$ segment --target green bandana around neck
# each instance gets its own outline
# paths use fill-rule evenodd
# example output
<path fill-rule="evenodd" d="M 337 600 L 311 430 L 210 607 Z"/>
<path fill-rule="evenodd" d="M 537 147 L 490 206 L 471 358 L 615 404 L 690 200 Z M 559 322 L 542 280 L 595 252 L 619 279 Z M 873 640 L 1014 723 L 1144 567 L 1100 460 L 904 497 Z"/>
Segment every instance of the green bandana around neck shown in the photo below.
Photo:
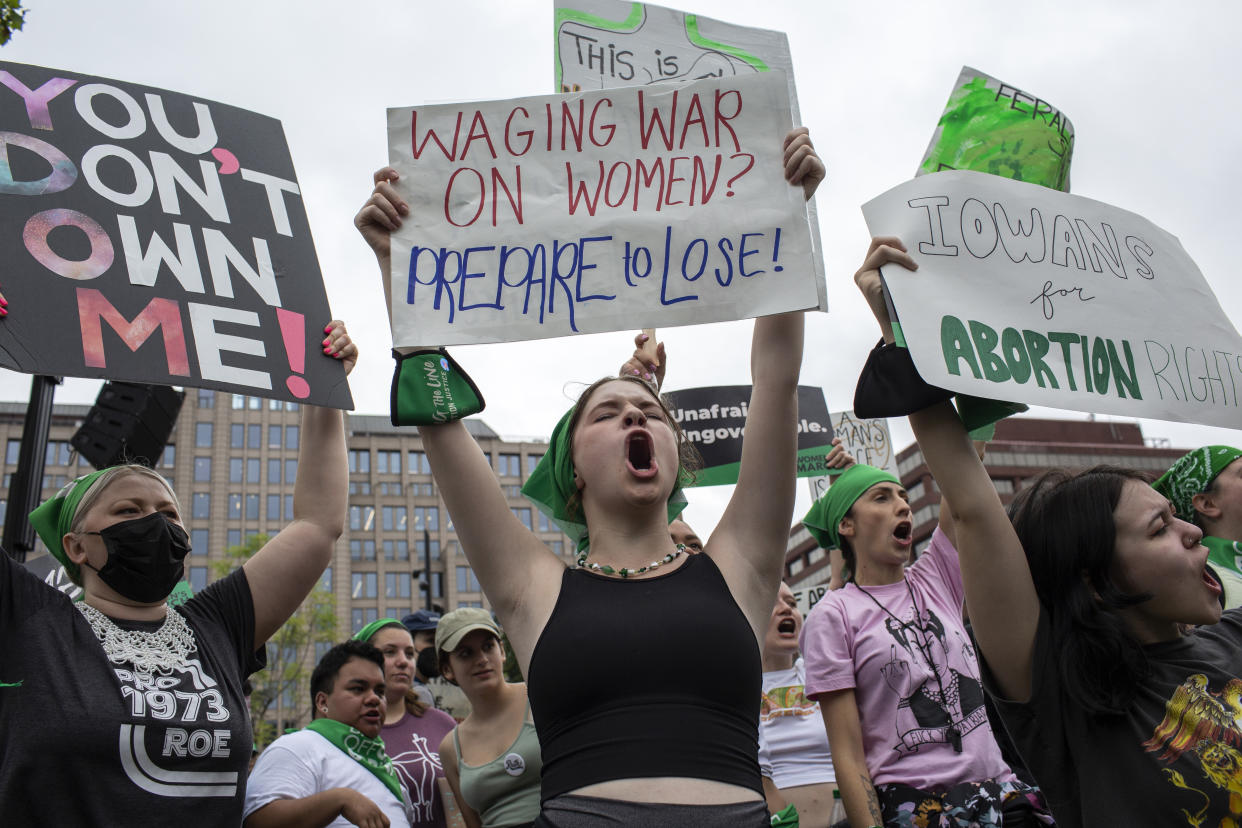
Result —
<path fill-rule="evenodd" d="M 569 424 L 576 409 L 575 404 L 562 416 L 550 437 L 547 450 L 521 490 L 522 494 L 533 503 L 568 536 L 574 541 L 579 551 L 587 548 L 589 541 L 585 518 L 580 509 L 572 516 L 566 508 L 569 500 L 577 491 L 571 454 Z M 682 489 L 681 471 L 668 501 L 668 523 L 672 522 L 685 508 L 687 500 Z"/>
<path fill-rule="evenodd" d="M 390 617 L 386 618 L 382 618 L 367 624 L 351 637 L 352 639 L 370 643 L 371 638 L 380 630 L 389 627 L 395 627 L 404 630 L 406 629 L 400 620 Z"/>
<path fill-rule="evenodd" d="M 73 480 L 61 489 L 57 494 L 40 505 L 29 514 L 29 520 L 52 555 L 60 562 L 75 583 L 81 578 L 78 565 L 69 559 L 63 547 L 63 536 L 69 532 L 80 502 L 99 477 L 110 469 L 104 468 L 90 473 Z"/>
<path fill-rule="evenodd" d="M 855 464 L 844 471 L 834 480 L 826 493 L 814 503 L 802 522 L 821 548 L 840 547 L 839 525 L 854 503 L 869 489 L 878 483 L 889 482 L 900 485 L 900 481 L 889 472 L 869 465 Z"/>
<path fill-rule="evenodd" d="M 1182 518 L 1197 523 L 1196 514 L 1193 504 L 1193 497 L 1206 491 L 1219 473 L 1227 466 L 1242 456 L 1242 450 L 1230 446 L 1214 445 L 1202 447 L 1188 453 L 1176 461 L 1170 469 L 1152 484 L 1155 490 L 1170 500 L 1177 515 Z"/>
<path fill-rule="evenodd" d="M 307 724 L 306 729 L 317 733 L 348 755 L 382 781 L 400 802 L 405 802 L 401 783 L 391 759 L 388 755 L 383 740 L 378 737 L 369 737 L 351 726 L 333 719 L 319 718 Z"/>

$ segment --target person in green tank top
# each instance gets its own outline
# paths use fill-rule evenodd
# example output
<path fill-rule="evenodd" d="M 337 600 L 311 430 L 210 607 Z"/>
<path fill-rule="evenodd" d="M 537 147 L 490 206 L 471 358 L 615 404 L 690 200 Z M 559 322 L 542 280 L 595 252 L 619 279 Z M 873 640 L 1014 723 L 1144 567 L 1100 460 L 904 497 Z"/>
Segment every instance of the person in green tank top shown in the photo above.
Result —
<path fill-rule="evenodd" d="M 1222 582 L 1225 609 L 1242 606 L 1242 450 L 1231 446 L 1213 445 L 1199 448 L 1186 454 L 1153 484 L 1154 488 L 1170 500 L 1179 517 L 1197 524 L 1205 532 L 1201 543 L 1209 549 L 1209 564 Z"/>
<path fill-rule="evenodd" d="M 468 828 L 511 828 L 530 825 L 539 814 L 542 763 L 539 743 L 531 717 L 525 683 L 508 683 L 503 672 L 505 654 L 499 628 L 488 612 L 478 608 L 462 608 L 442 616 L 436 631 L 436 644 L 442 675 L 461 688 L 471 703 L 471 713 L 441 742 L 439 750 L 443 768 Z"/>

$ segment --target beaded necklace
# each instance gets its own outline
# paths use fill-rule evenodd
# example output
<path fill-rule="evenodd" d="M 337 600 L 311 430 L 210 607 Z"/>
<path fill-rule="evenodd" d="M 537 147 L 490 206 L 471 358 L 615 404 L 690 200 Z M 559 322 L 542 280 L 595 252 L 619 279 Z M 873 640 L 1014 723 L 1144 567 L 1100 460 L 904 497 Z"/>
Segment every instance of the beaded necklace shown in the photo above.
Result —
<path fill-rule="evenodd" d="M 634 576 L 656 569 L 673 561 L 686 551 L 685 545 L 678 543 L 673 553 L 669 553 L 661 559 L 652 562 L 636 569 L 631 569 L 623 567 L 614 567 L 609 565 L 596 563 L 588 563 L 589 547 L 580 553 L 576 562 L 576 567 L 608 575 L 616 575 L 624 579 L 629 577 Z"/>
<path fill-rule="evenodd" d="M 188 656 L 197 648 L 193 632 L 180 614 L 170 607 L 163 624 L 153 632 L 138 630 L 122 630 L 110 618 L 83 600 L 75 605 L 85 618 L 99 641 L 109 662 L 116 665 L 130 664 L 139 673 L 154 675 L 168 675 L 178 668 L 184 668 L 188 662 Z"/>
<path fill-rule="evenodd" d="M 902 581 L 905 585 L 914 611 L 914 623 L 904 621 L 899 618 L 866 589 L 856 583 L 855 586 L 893 620 L 904 631 L 909 634 L 918 649 L 923 655 L 935 679 L 940 695 L 941 705 L 947 705 L 948 698 L 939 672 L 931 656 L 930 645 L 925 639 L 927 631 L 918 623 L 924 613 L 919 607 L 907 578 L 903 576 Z M 945 737 L 957 754 L 963 750 L 961 731 L 951 723 L 945 731 Z"/>

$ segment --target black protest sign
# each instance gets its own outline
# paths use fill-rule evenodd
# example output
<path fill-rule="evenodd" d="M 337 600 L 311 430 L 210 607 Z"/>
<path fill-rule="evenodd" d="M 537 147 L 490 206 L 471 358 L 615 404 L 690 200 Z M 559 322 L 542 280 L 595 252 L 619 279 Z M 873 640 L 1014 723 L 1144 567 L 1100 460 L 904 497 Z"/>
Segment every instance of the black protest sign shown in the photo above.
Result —
<path fill-rule="evenodd" d="M 11 313 L 0 324 L 0 366 L 26 372 L 202 387 L 351 409 L 352 401 L 341 364 L 322 355 L 323 330 L 331 314 L 282 125 L 275 119 L 175 92 L 42 67 L 0 62 L 0 286 Z"/>
<path fill-rule="evenodd" d="M 752 387 L 745 385 L 695 388 L 665 393 L 674 418 L 703 457 L 703 468 L 697 472 L 694 484 L 698 486 L 732 484 L 737 482 L 742 450 L 742 444 Z M 797 477 L 808 477 L 826 474 L 825 456 L 831 449 L 833 430 L 822 387 L 798 386 L 799 415 Z"/>

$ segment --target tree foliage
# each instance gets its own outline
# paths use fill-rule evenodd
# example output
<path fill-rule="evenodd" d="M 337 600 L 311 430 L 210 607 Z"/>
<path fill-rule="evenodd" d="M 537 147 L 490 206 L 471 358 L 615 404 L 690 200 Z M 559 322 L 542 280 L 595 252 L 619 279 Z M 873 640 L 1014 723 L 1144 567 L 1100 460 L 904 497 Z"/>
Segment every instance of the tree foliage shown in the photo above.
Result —
<path fill-rule="evenodd" d="M 309 682 L 315 663 L 315 646 L 317 642 L 336 643 L 337 627 L 334 597 L 321 581 L 286 622 L 267 642 L 267 667 L 251 677 L 253 690 L 250 702 L 255 742 L 262 748 L 282 734 L 287 727 L 298 726 L 308 720 L 310 711 Z M 242 565 L 268 541 L 267 535 L 251 535 L 244 543 L 225 550 L 226 559 L 213 564 L 216 577 L 222 577 Z"/>
<path fill-rule="evenodd" d="M 21 7 L 21 0 L 0 0 L 0 45 L 7 44 L 14 33 L 22 28 L 27 10 Z"/>

